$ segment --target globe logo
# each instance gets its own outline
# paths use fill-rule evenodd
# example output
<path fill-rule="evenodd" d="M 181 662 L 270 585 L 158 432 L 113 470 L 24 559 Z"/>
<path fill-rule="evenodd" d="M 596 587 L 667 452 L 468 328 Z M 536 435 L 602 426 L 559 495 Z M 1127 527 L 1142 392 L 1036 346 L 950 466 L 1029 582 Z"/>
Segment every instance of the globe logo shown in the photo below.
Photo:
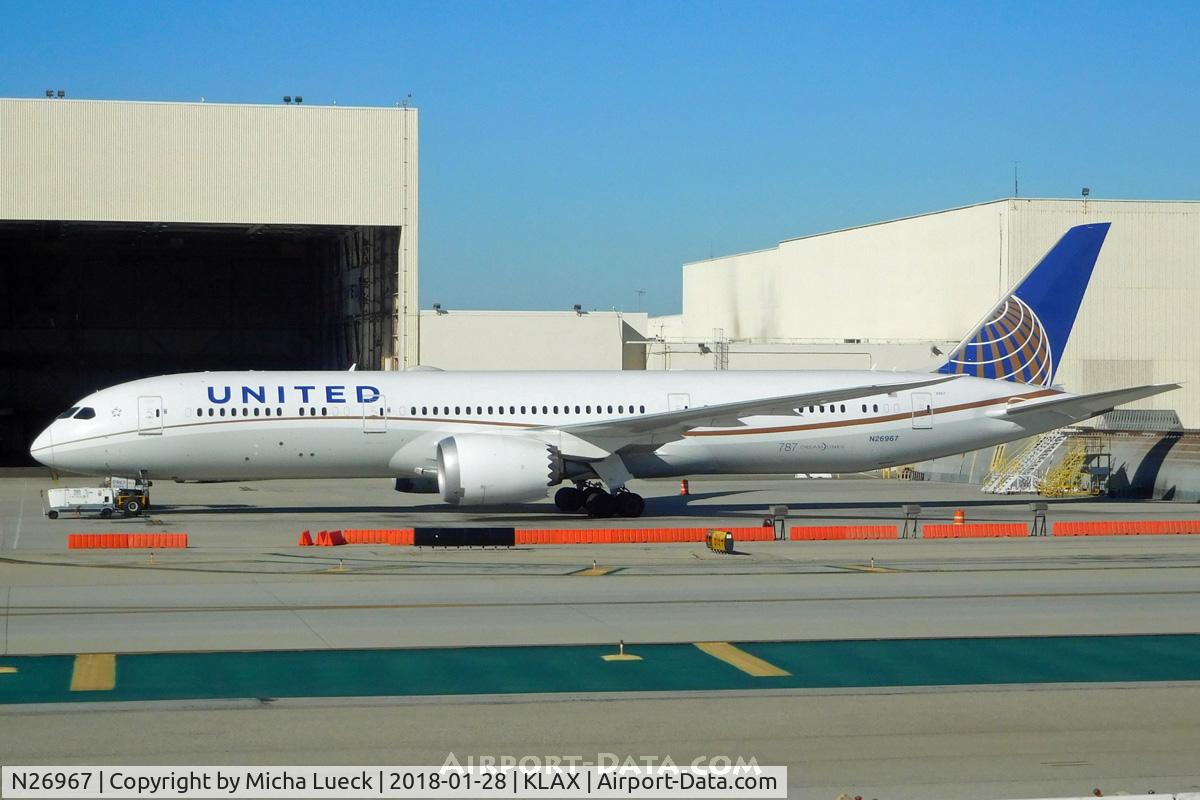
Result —
<path fill-rule="evenodd" d="M 949 360 L 955 374 L 965 374 L 983 378 L 1007 380 L 1033 385 L 1049 386 L 1053 375 L 1052 362 L 1053 356 L 1044 326 L 1030 307 L 1018 297 L 1010 296 L 998 309 L 996 314 L 982 325 L 975 335 L 952 354 Z"/>

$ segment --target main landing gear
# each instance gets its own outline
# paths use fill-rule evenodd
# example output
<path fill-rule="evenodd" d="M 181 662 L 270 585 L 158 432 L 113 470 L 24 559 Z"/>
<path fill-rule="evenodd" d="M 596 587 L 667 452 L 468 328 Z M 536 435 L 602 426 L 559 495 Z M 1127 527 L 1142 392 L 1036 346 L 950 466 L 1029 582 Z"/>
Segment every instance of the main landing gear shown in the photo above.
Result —
<path fill-rule="evenodd" d="M 639 517 L 645 509 L 645 500 L 639 495 L 622 488 L 611 494 L 596 483 L 560 488 L 554 498 L 556 506 L 564 512 L 584 511 L 588 516 L 605 518 L 617 515 L 624 517 Z"/>

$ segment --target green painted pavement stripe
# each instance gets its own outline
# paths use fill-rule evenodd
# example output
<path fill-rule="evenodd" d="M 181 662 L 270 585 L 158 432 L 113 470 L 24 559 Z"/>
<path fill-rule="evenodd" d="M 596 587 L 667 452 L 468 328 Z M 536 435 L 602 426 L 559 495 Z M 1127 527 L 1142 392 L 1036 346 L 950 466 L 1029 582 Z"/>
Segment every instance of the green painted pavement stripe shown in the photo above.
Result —
<path fill-rule="evenodd" d="M 604 661 L 614 650 L 613 646 L 495 647 L 428 649 L 172 653 L 119 655 L 115 687 L 106 692 L 70 692 L 73 656 L 8 657 L 5 664 L 19 669 L 0 680 L 0 703 L 346 696 L 762 689 L 764 681 L 710 656 L 691 644 L 629 644 L 642 661 Z M 820 688 L 982 684 L 1169 681 L 1200 680 L 1200 635 L 1045 637 L 841 641 L 737 642 L 736 647 L 789 673 L 770 678 L 771 688 Z"/>

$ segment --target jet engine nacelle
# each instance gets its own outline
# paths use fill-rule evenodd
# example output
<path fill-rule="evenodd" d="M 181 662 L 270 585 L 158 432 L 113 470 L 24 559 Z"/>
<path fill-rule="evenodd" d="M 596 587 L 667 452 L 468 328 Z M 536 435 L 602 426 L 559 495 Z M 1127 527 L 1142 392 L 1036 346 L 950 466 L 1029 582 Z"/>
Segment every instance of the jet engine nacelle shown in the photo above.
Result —
<path fill-rule="evenodd" d="M 468 434 L 445 438 L 437 445 L 437 471 L 439 488 L 444 502 L 457 505 L 474 505 L 526 501 L 545 497 L 549 488 L 561 482 L 560 459 L 556 450 L 548 444 L 533 439 L 512 436 Z"/>

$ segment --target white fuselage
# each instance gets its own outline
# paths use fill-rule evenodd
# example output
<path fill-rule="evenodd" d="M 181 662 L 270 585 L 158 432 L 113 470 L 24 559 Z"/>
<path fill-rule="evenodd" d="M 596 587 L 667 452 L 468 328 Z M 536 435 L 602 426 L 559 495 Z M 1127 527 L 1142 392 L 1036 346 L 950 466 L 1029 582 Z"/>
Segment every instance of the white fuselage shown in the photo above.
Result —
<path fill-rule="evenodd" d="M 55 469 L 88 474 L 124 475 L 186 480 L 429 476 L 439 441 L 456 434 L 479 433 L 532 437 L 558 447 L 566 436 L 558 427 L 753 399 L 926 378 L 929 374 L 850 371 L 760 372 L 429 372 L 235 372 L 182 374 L 138 380 L 94 393 L 78 402 L 96 413 L 89 419 L 58 419 L 38 437 L 30 450 L 34 457 Z M 921 390 L 903 391 L 802 410 L 798 415 L 746 417 L 742 426 L 692 429 L 679 440 L 621 451 L 632 477 L 736 473 L 855 472 L 968 451 L 1057 427 L 1062 421 L 1050 414 L 1026 413 L 1017 420 L 1003 417 L 1007 403 L 1060 394 L 1056 389 L 965 377 Z"/>

